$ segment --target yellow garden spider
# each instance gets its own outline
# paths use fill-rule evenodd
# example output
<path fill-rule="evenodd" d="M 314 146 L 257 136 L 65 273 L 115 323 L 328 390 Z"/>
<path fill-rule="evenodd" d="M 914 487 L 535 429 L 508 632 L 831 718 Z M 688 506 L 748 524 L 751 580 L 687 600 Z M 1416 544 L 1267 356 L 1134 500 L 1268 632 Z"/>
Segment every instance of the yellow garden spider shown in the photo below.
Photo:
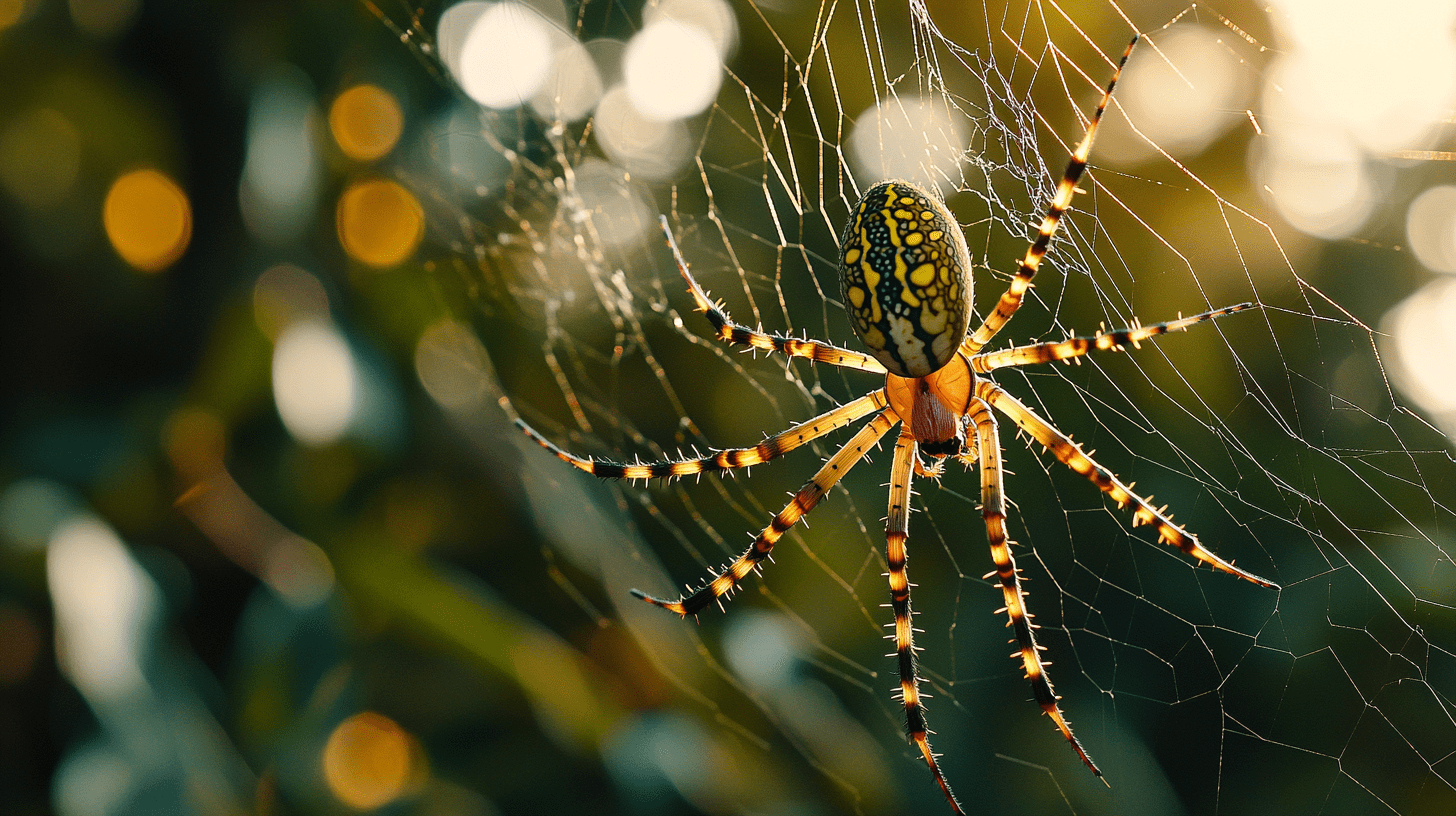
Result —
<path fill-rule="evenodd" d="M 1141 341 L 1251 307 L 1248 302 L 1164 323 L 990 352 L 981 351 L 1018 310 L 1084 171 L 1101 118 L 1136 39 L 1132 39 L 1066 169 L 1037 234 L 993 312 L 968 336 L 973 286 L 968 249 L 951 213 L 940 200 L 911 182 L 892 180 L 873 185 L 861 198 L 841 237 L 839 267 L 844 298 L 854 331 L 871 353 L 867 355 L 819 341 L 767 334 L 736 323 L 693 278 L 664 216 L 661 224 L 677 266 L 695 302 L 722 341 L 886 376 L 885 386 L 748 448 L 722 450 L 699 458 L 644 464 L 622 464 L 576 456 L 558 447 L 519 419 L 515 423 L 532 439 L 569 464 L 598 477 L 643 480 L 731 470 L 767 462 L 864 417 L 873 416 L 797 493 L 739 558 L 692 593 L 672 602 L 632 591 L 639 598 L 684 616 L 695 615 L 712 602 L 720 603 L 750 573 L 759 570 L 780 537 L 807 513 L 897 422 L 903 424 L 893 452 L 887 521 L 887 558 L 896 654 L 908 733 L 955 812 L 963 813 L 940 769 L 929 742 L 916 662 L 905 557 L 912 476 L 940 478 L 947 456 L 980 468 L 984 520 L 996 575 L 1019 649 L 1017 653 L 1038 703 L 1094 775 L 1102 776 L 1063 716 L 1041 657 L 1008 538 L 998 426 L 991 409 L 999 410 L 1061 462 L 1091 481 L 1121 508 L 1133 505 L 1132 525 L 1152 524 L 1161 541 L 1217 569 L 1269 588 L 1279 587 L 1218 557 L 1086 453 L 1068 437 L 988 378 L 995 369 L 1074 359 L 1095 351 L 1120 351 Z"/>

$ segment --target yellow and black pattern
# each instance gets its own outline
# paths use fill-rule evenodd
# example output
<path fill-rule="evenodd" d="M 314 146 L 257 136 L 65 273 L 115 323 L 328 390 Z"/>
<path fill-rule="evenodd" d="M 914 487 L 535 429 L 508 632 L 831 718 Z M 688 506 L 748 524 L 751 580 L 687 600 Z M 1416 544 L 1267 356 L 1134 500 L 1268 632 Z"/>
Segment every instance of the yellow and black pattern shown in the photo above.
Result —
<path fill-rule="evenodd" d="M 971 366 L 976 373 L 985 374 L 1000 368 L 1023 366 L 1058 361 L 1069 362 L 1095 351 L 1125 351 L 1127 346 L 1139 348 L 1142 341 L 1170 332 L 1182 330 L 1201 322 L 1252 308 L 1253 303 L 1243 303 L 1164 323 L 1106 332 L 1101 331 L 1092 336 L 1071 337 L 1066 340 L 1018 347 L 977 355 L 971 358 Z"/>
<path fill-rule="evenodd" d="M 906 568 L 911 486 L 916 474 L 939 480 L 948 457 L 980 468 L 983 521 L 997 578 L 1017 652 L 1038 704 L 1095 775 L 1102 777 L 1063 715 L 1046 669 L 1008 536 L 999 431 L 994 408 L 1123 508 L 1132 507 L 1132 526 L 1153 525 L 1161 541 L 1214 568 L 1270 589 L 1279 586 L 1214 555 L 1166 514 L 1094 460 L 1073 441 L 989 379 L 995 369 L 1074 360 L 1097 351 L 1123 351 L 1145 340 L 1252 307 L 1246 303 L 1168 322 L 979 354 L 1019 308 L 1086 165 L 1096 130 L 1117 81 L 1115 74 L 1066 170 L 1036 236 L 992 314 L 967 338 L 972 285 L 965 241 L 947 208 L 929 193 L 905 181 L 887 181 L 869 188 L 841 237 L 840 267 L 845 304 L 854 329 L 872 353 L 865 354 L 811 339 L 773 335 L 737 324 L 692 277 L 664 217 L 661 223 L 674 259 L 698 310 L 705 313 L 718 339 L 738 345 L 886 376 L 883 387 L 747 448 L 730 449 L 679 461 L 625 464 L 578 457 L 554 445 L 517 418 L 517 424 L 530 438 L 570 465 L 601 478 L 665 479 L 763 464 L 867 416 L 874 416 L 824 464 L 738 558 L 692 592 L 672 602 L 632 590 L 636 597 L 686 617 L 724 600 L 769 558 L 777 542 L 897 423 L 903 423 L 891 467 L 886 534 L 892 634 L 908 733 L 955 813 L 963 813 L 931 749 L 917 664 L 910 584 Z"/>
<path fill-rule="evenodd" d="M 1070 208 L 1076 186 L 1086 168 L 1091 149 L 1102 117 L 1112 98 L 1113 91 L 1124 67 L 1138 40 L 1135 36 L 1125 50 L 1088 126 L 1081 140 L 1075 149 L 1039 228 L 1038 233 L 1021 261 L 1008 289 L 1000 298 L 994 310 L 965 342 L 962 348 L 968 356 L 973 356 L 995 336 L 1020 306 L 1056 231 L 1063 214 Z"/>
<path fill-rule="evenodd" d="M 900 681 L 898 693 L 905 710 L 907 734 L 916 746 L 956 814 L 963 812 L 940 768 L 929 742 L 924 706 L 920 692 L 911 604 L 911 587 L 906 570 L 909 510 L 913 474 L 918 468 L 917 442 L 907 423 L 897 441 L 892 465 L 886 530 L 888 578 L 891 598 L 890 605 L 894 615 L 893 634 L 887 638 L 894 642 Z"/>
<path fill-rule="evenodd" d="M 705 313 L 718 339 L 731 344 L 745 346 L 768 352 L 778 352 L 788 356 L 881 374 L 886 372 L 885 367 L 870 356 L 820 341 L 773 334 L 754 330 L 735 322 L 719 302 L 714 302 L 692 275 L 671 231 L 666 216 L 659 216 L 660 224 L 681 275 L 688 285 L 698 311 Z"/>
<path fill-rule="evenodd" d="M 555 445 L 518 417 L 514 422 L 528 437 L 573 467 L 601 478 L 639 480 L 676 478 L 710 472 L 720 472 L 762 464 L 783 455 L 886 406 L 888 401 L 885 392 L 881 389 L 790 428 L 752 447 L 724 449 L 702 457 L 672 461 L 628 464 L 577 456 Z"/>
<path fill-rule="evenodd" d="M 1096 462 L 1068 437 L 997 385 L 985 380 L 977 382 L 977 396 L 1013 420 L 1015 424 L 1047 449 L 1057 459 L 1075 472 L 1085 477 L 1105 493 L 1121 508 L 1133 505 L 1133 527 L 1145 524 L 1154 526 L 1161 541 L 1216 569 L 1236 576 L 1266 588 L 1279 589 L 1277 584 L 1237 567 L 1203 547 L 1193 535 L 1173 523 L 1171 515 L 1165 515 L 1166 507 L 1158 508 L 1151 504 L 1151 495 L 1145 498 L 1131 491 L 1132 484 L 1124 484 L 1110 471 Z"/>
<path fill-rule="evenodd" d="M 945 365 L 955 355 L 969 324 L 972 288 L 969 257 L 962 233 L 944 204 L 916 184 L 899 180 L 877 183 L 862 196 L 840 240 L 840 267 L 842 290 L 852 327 L 874 357 L 892 373 L 904 377 L 924 377 Z"/>
<path fill-rule="evenodd" d="M 630 590 L 634 596 L 683 616 L 695 615 L 709 604 L 729 594 L 748 575 L 757 570 L 772 551 L 777 542 L 793 525 L 810 512 L 827 493 L 868 451 L 896 422 L 893 412 L 882 410 L 846 444 L 836 452 L 816 474 L 772 520 L 743 554 L 733 563 L 715 575 L 701 588 L 673 602 L 649 596 L 639 590 Z"/>
<path fill-rule="evenodd" d="M 1014 629 L 1018 650 L 1010 656 L 1019 659 L 1038 703 L 1090 770 L 1101 779 L 1102 774 L 1075 736 L 1068 722 L 1060 710 L 1058 700 L 1040 654 L 1044 648 L 1036 643 L 1032 617 L 1025 604 L 1026 593 L 1021 589 L 1019 572 L 1012 554 L 1006 526 L 1005 499 L 997 422 L 984 401 L 977 399 L 972 402 L 970 417 L 976 431 L 981 462 L 982 490 L 982 511 L 995 570 L 984 578 L 997 577 L 1002 589 L 1005 606 L 996 612 L 1007 612 L 1008 626 Z"/>

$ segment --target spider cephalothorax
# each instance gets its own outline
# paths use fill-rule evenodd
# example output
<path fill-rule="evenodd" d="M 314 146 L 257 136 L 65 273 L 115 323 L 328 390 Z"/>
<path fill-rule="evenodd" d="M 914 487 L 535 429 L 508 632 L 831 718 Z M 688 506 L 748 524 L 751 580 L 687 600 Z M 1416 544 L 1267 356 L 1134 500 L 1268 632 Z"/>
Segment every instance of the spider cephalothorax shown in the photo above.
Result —
<path fill-rule="evenodd" d="M 750 573 L 759 569 L 783 534 L 814 508 L 829 490 L 897 423 L 901 425 L 890 470 L 886 555 L 900 687 L 909 735 L 956 814 L 962 812 L 930 747 L 916 664 L 906 563 L 911 482 L 916 474 L 939 477 L 945 456 L 980 466 L 982 512 L 997 583 L 1019 648 L 1016 653 L 1039 705 L 1095 775 L 1101 776 L 1063 716 L 1040 654 L 1008 536 L 996 409 L 1121 507 L 1132 507 L 1132 524 L 1153 526 L 1159 540 L 1214 568 L 1268 588 L 1277 586 L 1216 556 L 1059 431 L 988 377 L 996 369 L 1073 359 L 1096 351 L 1119 351 L 1156 336 L 1251 307 L 1246 303 L 1160 324 L 989 352 L 981 351 L 1018 310 L 1086 166 L 1096 129 L 1136 38 L 1127 49 L 1063 175 L 1034 239 L 992 312 L 969 334 L 972 286 L 966 241 L 947 207 L 931 193 L 906 181 L 885 181 L 870 187 L 851 213 L 839 246 L 842 289 L 853 329 L 870 351 L 868 355 L 824 342 L 758 332 L 737 323 L 696 283 L 664 217 L 662 226 L 678 268 L 694 300 L 722 341 L 882 375 L 886 385 L 748 448 L 721 450 L 706 456 L 648 464 L 622 464 L 573 456 L 517 419 L 525 433 L 562 460 L 597 477 L 645 480 L 736 469 L 766 462 L 870 415 L 872 419 L 838 450 L 738 558 L 695 591 L 672 601 L 632 592 L 644 600 L 686 617 L 722 600 Z M 920 457 L 935 460 L 927 470 Z"/>

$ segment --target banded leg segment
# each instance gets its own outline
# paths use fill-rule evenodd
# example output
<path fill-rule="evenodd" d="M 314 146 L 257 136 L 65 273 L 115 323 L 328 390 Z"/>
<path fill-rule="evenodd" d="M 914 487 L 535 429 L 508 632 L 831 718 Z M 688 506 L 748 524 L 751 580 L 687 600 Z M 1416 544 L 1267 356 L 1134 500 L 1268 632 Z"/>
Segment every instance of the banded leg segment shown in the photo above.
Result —
<path fill-rule="evenodd" d="M 1065 361 L 1087 355 L 1095 351 L 1125 351 L 1127 346 L 1139 348 L 1142 341 L 1170 332 L 1184 330 L 1198 323 L 1252 308 L 1253 303 L 1244 303 L 1150 326 L 1136 325 L 1132 328 L 1108 332 L 1099 332 L 1092 336 L 1073 337 L 1062 341 L 1030 345 L 977 355 L 971 359 L 972 368 L 978 373 L 985 374 L 1000 368 L 1033 365 L 1060 360 Z"/>
<path fill-rule="evenodd" d="M 972 404 L 969 415 L 976 430 L 981 464 L 982 510 L 992 557 L 1002 589 L 1005 606 L 1009 626 L 1014 630 L 1019 650 L 1010 656 L 1021 660 L 1026 677 L 1031 683 L 1036 701 L 1091 771 L 1100 779 L 1103 775 L 1081 745 L 1059 707 L 1058 700 L 1040 655 L 1043 648 L 1037 644 L 1019 577 L 1007 534 L 1005 502 L 998 425 L 986 403 L 977 398 Z"/>
<path fill-rule="evenodd" d="M 743 554 L 723 571 L 713 576 L 704 586 L 687 596 L 671 601 L 651 597 L 638 590 L 632 590 L 633 595 L 649 603 L 665 608 L 682 616 L 695 615 L 710 603 L 728 594 L 750 573 L 756 570 L 770 554 L 777 541 L 800 519 L 807 515 L 827 493 L 897 421 L 893 413 L 887 409 L 878 414 L 847 443 L 835 453 L 815 475 L 772 520 Z"/>
<path fill-rule="evenodd" d="M 919 679 L 916 664 L 909 582 L 906 570 L 909 505 L 911 486 L 917 456 L 914 436 L 907 423 L 897 441 L 891 472 L 886 532 L 888 573 L 892 608 L 894 615 L 894 639 L 900 679 L 900 697 L 905 708 L 907 729 L 910 739 L 920 751 L 932 774 L 956 814 L 964 813 L 945 779 L 929 743 L 924 706 L 918 689 Z"/>
<path fill-rule="evenodd" d="M 714 329 L 716 337 L 725 342 L 819 362 L 881 374 L 887 373 L 884 365 L 868 355 L 824 342 L 756 331 L 734 321 L 719 301 L 713 301 L 692 275 L 670 229 L 666 216 L 660 216 L 660 223 L 680 273 L 688 285 L 698 311 L 703 312 Z"/>
<path fill-rule="evenodd" d="M 1192 557 L 1217 569 L 1267 588 L 1279 589 L 1278 584 L 1239 568 L 1203 547 L 1195 537 L 1173 522 L 1171 515 L 1165 515 L 1166 508 L 1155 508 L 1150 502 L 1151 496 L 1145 498 L 1135 493 L 1114 474 L 1085 454 L 1077 444 L 1000 387 L 986 380 L 977 382 L 977 396 L 1010 418 L 1015 424 L 1050 451 L 1054 457 L 1077 473 L 1085 477 L 1105 493 L 1121 508 L 1133 506 L 1133 525 L 1149 524 L 1155 527 L 1162 543 L 1176 547 Z"/>
<path fill-rule="evenodd" d="M 514 422 L 527 436 L 560 459 L 583 471 L 602 478 L 641 480 L 680 477 L 708 472 L 720 472 L 757 465 L 780 457 L 820 437 L 846 426 L 875 411 L 885 408 L 888 403 L 884 388 L 867 395 L 790 428 L 752 447 L 725 449 L 700 458 L 652 463 L 626 464 L 577 456 L 555 445 L 518 417 Z"/>
<path fill-rule="evenodd" d="M 1123 54 L 1080 143 L 1076 147 L 1040 226 L 1036 237 L 1021 260 L 1007 291 L 1001 296 L 995 309 L 963 344 L 961 350 L 972 357 L 993 338 L 1019 308 L 1064 214 L 1070 207 L 1076 186 L 1086 168 L 1089 155 L 1101 120 L 1123 68 L 1139 38 L 1134 37 Z"/>

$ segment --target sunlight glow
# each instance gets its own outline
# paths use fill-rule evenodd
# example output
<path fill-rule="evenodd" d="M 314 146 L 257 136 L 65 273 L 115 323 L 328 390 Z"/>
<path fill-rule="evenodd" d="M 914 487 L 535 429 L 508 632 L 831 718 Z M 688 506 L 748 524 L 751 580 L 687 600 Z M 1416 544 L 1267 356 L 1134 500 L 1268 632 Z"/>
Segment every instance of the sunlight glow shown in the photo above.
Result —
<path fill-rule="evenodd" d="M 187 195 L 171 178 L 155 170 L 145 169 L 126 174 L 114 181 L 106 197 L 103 209 L 103 222 L 107 236 L 116 252 L 132 267 L 143 272 L 157 272 L 169 266 L 181 257 L 190 242 L 192 227 L 192 212 Z"/>
<path fill-rule="evenodd" d="M 723 68 L 716 44 L 710 34 L 697 24 L 668 19 L 648 24 L 629 41 L 624 58 L 623 71 L 628 98 L 635 109 L 647 120 L 665 121 L 691 117 L 701 112 L 714 102 L 722 80 Z"/>
<path fill-rule="evenodd" d="M 1422 264 L 1432 271 L 1446 273 L 1456 273 L 1456 186 L 1438 185 L 1425 190 L 1413 201 L 1408 209 L 1406 227 L 1411 249 Z M 1451 318 L 1456 321 L 1456 313 Z"/>
<path fill-rule="evenodd" d="M 1256 142 L 1253 166 L 1281 213 L 1298 229 L 1323 238 L 1337 238 L 1353 234 L 1375 209 L 1379 193 L 1366 162 L 1383 161 L 1400 151 L 1430 148 L 1456 99 L 1456 5 L 1446 0 L 1410 0 L 1381 4 L 1343 4 L 1337 14 L 1322 0 L 1274 0 L 1270 8 L 1280 32 L 1280 54 L 1268 69 L 1259 109 L 1267 138 Z"/>
<path fill-rule="evenodd" d="M 552 65 L 554 53 L 547 28 L 549 24 L 535 9 L 517 2 L 487 3 L 459 3 L 441 16 L 438 35 L 445 59 L 465 93 L 481 105 L 497 109 L 515 108 L 530 99 L 546 80 Z"/>
<path fill-rule="evenodd" d="M 1386 314 L 1381 325 L 1382 334 L 1377 336 L 1390 365 L 1391 379 L 1449 435 L 1456 434 L 1456 357 L 1451 350 L 1456 347 L 1456 279 L 1443 275 L 1417 291 Z"/>
<path fill-rule="evenodd" d="M 280 335 L 274 349 L 272 376 L 275 402 L 280 417 L 292 436 L 304 445 L 321 446 L 334 442 L 343 435 L 356 413 L 359 387 L 358 376 L 353 356 L 345 340 L 331 325 L 318 321 L 303 321 L 292 325 Z"/>
<path fill-rule="evenodd" d="M 686 126 L 679 120 L 657 120 L 646 117 L 630 102 L 625 86 L 617 85 L 608 91 L 599 104 L 594 121 L 597 142 L 610 157 L 634 176 L 649 180 L 666 180 L 675 176 L 691 159 L 689 136 Z"/>
<path fill-rule="evenodd" d="M 601 73 L 587 48 L 564 33 L 552 28 L 551 33 L 557 42 L 554 59 L 548 76 L 531 100 L 531 107 L 545 118 L 567 122 L 576 121 L 590 113 L 601 99 L 604 89 Z"/>
<path fill-rule="evenodd" d="M 1220 39 L 1223 33 L 1198 26 L 1178 26 L 1153 41 L 1156 47 L 1148 46 L 1136 50 L 1117 90 L 1117 101 L 1127 117 L 1146 138 L 1178 159 L 1185 159 L 1200 153 L 1232 127 L 1248 123 L 1243 113 L 1249 91 L 1236 56 Z M 1129 132 L 1120 117 L 1109 114 L 1096 150 L 1101 159 L 1120 163 L 1161 160 L 1160 154 L 1139 135 Z"/>
<path fill-rule="evenodd" d="M 642 10 L 644 27 L 660 21 L 674 21 L 691 24 L 701 29 L 712 41 L 720 59 L 725 61 L 736 49 L 738 42 L 738 27 L 733 11 L 723 0 L 652 0 Z"/>
<path fill-rule="evenodd" d="M 967 140 L 966 124 L 960 114 L 949 109 L 944 100 L 912 97 L 889 97 L 860 114 L 847 141 L 852 165 L 858 175 L 868 179 L 898 178 L 916 182 L 933 190 L 954 184 L 959 177 L 959 165 Z"/>

